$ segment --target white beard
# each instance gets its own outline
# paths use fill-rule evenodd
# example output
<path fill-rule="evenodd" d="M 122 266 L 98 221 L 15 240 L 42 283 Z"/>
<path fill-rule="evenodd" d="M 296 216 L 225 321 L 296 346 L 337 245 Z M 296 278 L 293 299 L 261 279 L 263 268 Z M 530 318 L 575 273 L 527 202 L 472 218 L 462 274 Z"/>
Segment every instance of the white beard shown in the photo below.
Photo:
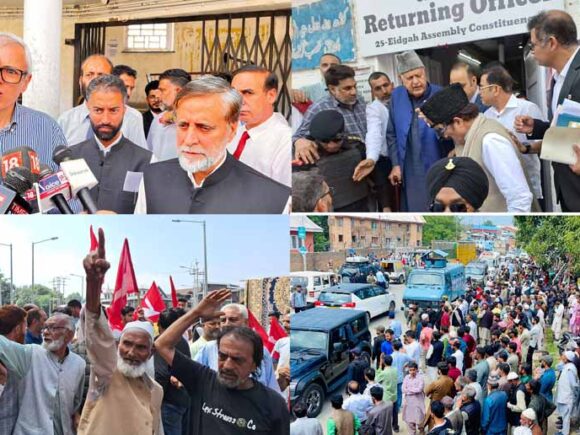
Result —
<path fill-rule="evenodd" d="M 214 165 L 218 161 L 223 157 L 224 153 L 217 156 L 207 156 L 202 160 L 191 161 L 186 158 L 183 154 L 179 153 L 178 158 L 180 165 L 182 169 L 189 173 L 196 173 L 206 171 Z"/>
<path fill-rule="evenodd" d="M 48 343 L 44 341 L 43 343 L 43 347 L 47 350 L 51 352 L 52 352 L 56 351 L 64 346 L 64 338 L 61 337 L 61 338 L 57 340 L 53 340 L 52 342 Z"/>
<path fill-rule="evenodd" d="M 136 378 L 140 377 L 144 375 L 146 371 L 146 363 L 142 363 L 137 366 L 132 365 L 127 363 L 123 360 L 119 354 L 117 356 L 117 370 L 126 377 L 131 378 Z"/>

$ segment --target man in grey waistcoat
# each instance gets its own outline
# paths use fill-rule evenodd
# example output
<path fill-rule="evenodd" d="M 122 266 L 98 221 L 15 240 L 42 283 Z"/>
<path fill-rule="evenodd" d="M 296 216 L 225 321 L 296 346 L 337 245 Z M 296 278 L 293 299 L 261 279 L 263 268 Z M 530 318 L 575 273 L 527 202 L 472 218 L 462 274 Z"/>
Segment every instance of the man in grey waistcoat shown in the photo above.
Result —
<path fill-rule="evenodd" d="M 99 183 L 89 191 L 99 210 L 106 210 L 121 214 L 133 214 L 136 205 L 138 188 L 142 178 L 143 171 L 148 167 L 152 160 L 152 153 L 128 140 L 121 131 L 126 108 L 125 104 L 127 97 L 126 89 L 121 79 L 112 75 L 102 75 L 91 81 L 86 90 L 87 105 L 89 109 L 89 117 L 91 126 L 87 140 L 71 147 L 72 157 L 76 159 L 84 159 Z"/>

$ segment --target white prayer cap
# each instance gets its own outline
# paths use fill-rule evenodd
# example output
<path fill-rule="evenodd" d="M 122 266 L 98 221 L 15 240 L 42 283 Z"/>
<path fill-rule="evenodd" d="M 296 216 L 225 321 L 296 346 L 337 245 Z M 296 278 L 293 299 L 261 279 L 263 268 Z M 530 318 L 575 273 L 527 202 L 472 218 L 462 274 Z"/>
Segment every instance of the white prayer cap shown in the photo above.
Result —
<path fill-rule="evenodd" d="M 564 354 L 566 358 L 569 362 L 573 362 L 575 357 L 575 353 L 572 351 L 565 351 Z"/>
<path fill-rule="evenodd" d="M 138 329 L 147 332 L 151 338 L 152 342 L 154 339 L 154 331 L 153 327 L 151 323 L 146 321 L 134 321 L 127 323 L 124 327 L 123 332 L 121 336 L 127 331 L 133 329 Z"/>
<path fill-rule="evenodd" d="M 522 412 L 522 416 L 530 420 L 535 421 L 536 421 L 536 414 L 534 410 L 530 408 L 528 408 Z"/>

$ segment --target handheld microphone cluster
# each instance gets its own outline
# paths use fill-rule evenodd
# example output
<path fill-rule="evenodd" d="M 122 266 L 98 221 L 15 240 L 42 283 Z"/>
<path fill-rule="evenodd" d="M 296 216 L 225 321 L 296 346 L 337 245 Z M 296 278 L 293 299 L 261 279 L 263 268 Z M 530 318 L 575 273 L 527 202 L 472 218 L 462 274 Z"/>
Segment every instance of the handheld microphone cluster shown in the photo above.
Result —
<path fill-rule="evenodd" d="M 68 181 L 72 192 L 72 196 L 77 197 L 85 209 L 89 214 L 93 214 L 97 212 L 97 207 L 92 198 L 89 190 L 97 185 L 98 181 L 87 164 L 84 159 L 73 159 L 71 150 L 65 146 L 57 146 L 53 153 L 53 161 L 57 164 Z"/>
<path fill-rule="evenodd" d="M 11 150 L 3 155 L 0 160 L 0 169 L 2 178 L 4 185 L 0 187 L 0 214 L 29 214 L 33 213 L 33 208 L 23 197 L 26 191 L 30 189 L 37 180 L 40 172 L 40 166 L 38 157 L 35 151 L 28 147 L 22 146 Z"/>

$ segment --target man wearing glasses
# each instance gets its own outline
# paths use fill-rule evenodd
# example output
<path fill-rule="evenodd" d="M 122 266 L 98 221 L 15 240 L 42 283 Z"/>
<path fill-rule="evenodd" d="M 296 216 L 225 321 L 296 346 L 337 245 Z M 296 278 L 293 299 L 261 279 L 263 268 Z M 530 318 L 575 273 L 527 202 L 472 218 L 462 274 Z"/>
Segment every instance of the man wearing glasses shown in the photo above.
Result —
<path fill-rule="evenodd" d="M 553 68 L 554 76 L 548 97 L 548 117 L 551 121 L 558 107 L 566 98 L 575 102 L 580 102 L 580 50 L 576 25 L 572 17 L 565 12 L 557 10 L 541 11 L 527 23 L 530 31 L 530 44 L 534 58 L 542 66 Z M 573 146 L 577 157 L 576 165 L 569 165 L 553 162 L 554 176 L 554 183 L 557 197 L 563 212 L 580 212 L 580 143 Z M 532 116 L 523 115 L 516 117 L 514 124 L 515 130 L 519 133 L 525 133 L 529 139 L 542 139 L 550 124 Z M 529 148 L 528 153 L 541 153 L 541 142 L 536 142 Z M 561 144 L 565 146 L 571 144 Z"/>
<path fill-rule="evenodd" d="M 85 372 L 85 361 L 79 356 L 69 350 L 68 346 L 74 335 L 74 329 L 72 317 L 62 314 L 58 314 L 49 318 L 42 329 L 43 345 L 24 345 L 11 341 L 0 334 L 0 359 L 8 370 L 8 375 L 21 379 L 21 400 L 13 434 L 25 434 L 38 433 L 72 435 L 76 433 L 73 420 L 80 407 L 83 395 Z"/>
<path fill-rule="evenodd" d="M 462 157 L 470 157 L 484 169 L 489 181 L 489 193 L 479 211 L 496 212 L 527 212 L 531 211 L 533 196 L 524 172 L 519 151 L 511 139 L 506 129 L 497 121 L 485 118 L 474 104 L 470 103 L 460 84 L 455 84 L 448 87 L 431 97 L 420 109 L 427 121 L 437 132 L 440 136 L 454 140 L 456 155 Z"/>
<path fill-rule="evenodd" d="M 11 33 L 0 33 L 0 155 L 6 154 L 12 149 L 22 146 L 29 146 L 35 150 L 41 163 L 47 164 L 56 169 L 56 167 L 52 161 L 52 155 L 54 148 L 67 143 L 63 133 L 55 121 L 46 114 L 23 106 L 18 103 L 19 96 L 25 92 L 32 78 L 30 71 L 32 66 L 30 52 L 23 40 Z"/>

